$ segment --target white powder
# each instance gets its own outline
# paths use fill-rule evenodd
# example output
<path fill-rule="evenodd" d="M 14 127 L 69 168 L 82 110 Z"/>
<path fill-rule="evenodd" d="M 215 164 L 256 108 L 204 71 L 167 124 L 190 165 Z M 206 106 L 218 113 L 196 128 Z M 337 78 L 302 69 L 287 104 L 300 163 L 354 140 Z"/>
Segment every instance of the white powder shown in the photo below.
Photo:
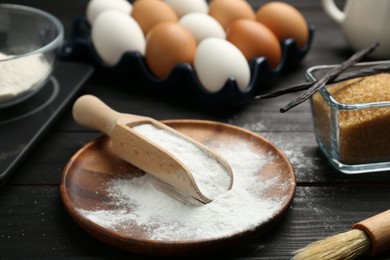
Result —
<path fill-rule="evenodd" d="M 7 59 L 14 57 L 12 56 L 0 53 L 0 100 L 6 100 L 14 97 L 32 88 L 43 79 L 45 78 L 50 71 L 50 66 L 46 60 L 44 59 L 42 54 L 37 54 L 31 55 L 13 60 L 1 61 Z"/>
<path fill-rule="evenodd" d="M 136 237 L 140 239 L 150 239 L 160 241 L 194 240 L 223 238 L 244 231 L 251 230 L 268 220 L 280 209 L 281 204 L 285 198 L 271 197 L 263 193 L 281 187 L 288 189 L 288 185 L 280 185 L 279 180 L 280 173 L 275 172 L 273 178 L 266 178 L 261 173 L 262 167 L 273 160 L 272 155 L 264 156 L 254 151 L 245 143 L 230 143 L 220 147 L 211 147 L 227 160 L 233 169 L 234 177 L 234 183 L 232 189 L 223 193 L 210 203 L 203 204 L 190 197 L 186 202 L 178 200 L 161 191 L 153 184 L 152 177 L 148 175 L 130 179 L 117 178 L 112 180 L 107 190 L 111 198 L 111 210 L 79 210 L 85 217 L 106 228 L 131 236 L 133 229 L 141 230 L 145 237 Z"/>
<path fill-rule="evenodd" d="M 166 130 L 158 128 L 151 124 L 143 124 L 133 127 L 133 130 L 145 137 L 149 140 L 162 147 L 172 154 L 188 168 L 192 175 L 199 189 L 203 195 L 212 200 L 222 193 L 228 190 L 230 185 L 230 178 L 226 171 L 217 160 L 214 159 L 192 143 Z"/>

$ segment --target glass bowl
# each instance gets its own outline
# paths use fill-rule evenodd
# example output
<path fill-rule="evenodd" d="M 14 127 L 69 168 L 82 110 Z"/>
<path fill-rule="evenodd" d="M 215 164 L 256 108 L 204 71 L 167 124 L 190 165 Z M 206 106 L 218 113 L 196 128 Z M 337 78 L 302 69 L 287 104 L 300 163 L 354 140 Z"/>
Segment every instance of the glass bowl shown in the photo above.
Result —
<path fill-rule="evenodd" d="M 348 102 L 342 103 L 336 100 L 341 97 L 336 98 L 334 92 L 329 89 L 333 84 L 329 84 L 317 92 L 311 99 L 311 108 L 313 117 L 314 127 L 317 142 L 320 148 L 330 163 L 338 170 L 347 174 L 354 174 L 372 172 L 386 171 L 390 170 L 390 100 L 382 100 L 379 102 L 362 102 L 351 104 Z M 309 81 L 315 81 L 322 77 L 325 73 L 337 65 L 324 65 L 312 67 L 306 71 L 306 76 Z M 390 64 L 390 60 L 381 62 L 371 62 L 359 63 L 348 70 L 350 71 L 360 68 L 383 64 Z M 366 91 L 361 95 L 365 95 L 363 99 L 369 94 L 378 97 L 377 91 Z M 357 87 L 351 84 L 346 88 Z M 339 91 L 338 95 L 344 91 Z"/>
<path fill-rule="evenodd" d="M 0 4 L 0 108 L 7 107 L 20 102 L 26 99 L 40 89 L 48 79 L 52 71 L 63 43 L 64 31 L 62 24 L 56 17 L 44 11 L 34 8 L 20 5 Z"/>

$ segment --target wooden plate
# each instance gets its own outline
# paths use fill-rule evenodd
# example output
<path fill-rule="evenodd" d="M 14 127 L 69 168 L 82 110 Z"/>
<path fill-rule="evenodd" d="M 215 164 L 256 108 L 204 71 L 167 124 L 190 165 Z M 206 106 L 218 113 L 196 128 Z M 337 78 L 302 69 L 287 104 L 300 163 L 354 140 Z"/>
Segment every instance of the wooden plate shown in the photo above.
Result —
<path fill-rule="evenodd" d="M 275 146 L 261 136 L 244 129 L 230 125 L 208 121 L 190 120 L 171 120 L 164 123 L 212 148 L 231 143 L 238 143 L 247 145 L 259 155 L 272 155 L 273 159 L 266 162 L 256 173 L 263 181 L 272 180 L 266 189 L 261 191 L 262 196 L 279 201 L 271 217 L 261 222 L 254 227 L 226 236 L 202 239 L 187 239 L 166 241 L 149 238 L 144 234 L 145 227 L 137 227 L 137 223 L 127 223 L 120 230 L 101 225 L 81 212 L 112 208 L 112 199 L 108 188 L 113 180 L 125 176 L 140 176 L 140 170 L 116 157 L 112 152 L 110 139 L 106 136 L 101 136 L 81 148 L 70 160 L 63 171 L 60 188 L 62 199 L 67 210 L 76 223 L 94 237 L 113 246 L 136 253 L 141 254 L 162 256 L 205 254 L 233 247 L 252 239 L 268 230 L 284 215 L 289 208 L 295 194 L 296 182 L 294 170 L 285 155 Z M 233 174 L 240 174 L 238 171 Z"/>

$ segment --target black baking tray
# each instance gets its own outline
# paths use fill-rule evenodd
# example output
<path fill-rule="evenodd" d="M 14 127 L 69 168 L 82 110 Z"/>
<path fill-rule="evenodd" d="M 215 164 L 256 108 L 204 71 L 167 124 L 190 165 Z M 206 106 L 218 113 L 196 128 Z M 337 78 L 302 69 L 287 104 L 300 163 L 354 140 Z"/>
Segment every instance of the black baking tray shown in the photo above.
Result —
<path fill-rule="evenodd" d="M 138 52 L 126 52 L 115 66 L 109 66 L 103 63 L 94 49 L 90 36 L 90 25 L 84 16 L 80 16 L 75 19 L 70 33 L 65 45 L 62 59 L 83 61 L 94 65 L 95 69 L 114 80 L 120 80 L 128 83 L 129 88 L 142 88 L 145 93 L 152 93 L 161 96 L 174 96 L 184 98 L 194 98 L 201 103 L 212 106 L 219 107 L 241 107 L 249 102 L 258 93 L 269 85 L 268 83 L 281 75 L 284 71 L 300 62 L 310 50 L 315 32 L 314 26 L 309 26 L 309 39 L 307 45 L 300 49 L 294 39 L 287 39 L 281 42 L 282 50 L 282 59 L 278 67 L 274 69 L 269 65 L 267 60 L 263 57 L 256 58 L 250 61 L 251 78 L 249 86 L 245 92 L 240 91 L 236 82 L 233 78 L 229 79 L 225 84 L 221 90 L 215 93 L 211 93 L 205 90 L 199 81 L 195 72 L 189 64 L 181 64 L 176 66 L 168 77 L 164 79 L 159 79 L 154 76 L 147 66 L 145 58 Z"/>
<path fill-rule="evenodd" d="M 1 138 L 0 153 L 0 188 L 38 142 L 44 135 L 63 111 L 73 100 L 85 81 L 89 78 L 93 71 L 93 67 L 87 64 L 64 62 L 59 62 L 56 66 L 54 71 L 44 85 L 38 91 L 28 98 L 11 106 L 0 109 L 0 134 Z"/>

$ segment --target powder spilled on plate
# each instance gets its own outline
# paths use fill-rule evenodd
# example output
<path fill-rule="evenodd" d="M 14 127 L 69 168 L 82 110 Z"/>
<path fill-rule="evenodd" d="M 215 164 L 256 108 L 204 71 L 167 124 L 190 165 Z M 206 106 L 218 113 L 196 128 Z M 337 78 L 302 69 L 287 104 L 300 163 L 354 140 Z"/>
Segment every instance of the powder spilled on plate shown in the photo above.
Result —
<path fill-rule="evenodd" d="M 262 191 L 274 188 L 280 175 L 275 173 L 275 178 L 262 179 L 261 168 L 272 160 L 272 154 L 262 155 L 255 152 L 246 144 L 231 143 L 223 146 L 211 148 L 225 158 L 232 167 L 235 179 L 232 189 L 221 194 L 208 204 L 201 203 L 192 198 L 184 202 L 176 199 L 158 189 L 153 185 L 152 176 L 146 174 L 140 177 L 130 179 L 118 178 L 111 181 L 107 191 L 112 199 L 113 209 L 107 210 L 80 210 L 80 214 L 101 226 L 116 231 L 126 230 L 126 226 L 139 226 L 146 235 L 145 239 L 166 241 L 212 239 L 226 237 L 244 231 L 253 229 L 261 223 L 273 217 L 279 208 L 284 198 L 270 198 Z"/>

